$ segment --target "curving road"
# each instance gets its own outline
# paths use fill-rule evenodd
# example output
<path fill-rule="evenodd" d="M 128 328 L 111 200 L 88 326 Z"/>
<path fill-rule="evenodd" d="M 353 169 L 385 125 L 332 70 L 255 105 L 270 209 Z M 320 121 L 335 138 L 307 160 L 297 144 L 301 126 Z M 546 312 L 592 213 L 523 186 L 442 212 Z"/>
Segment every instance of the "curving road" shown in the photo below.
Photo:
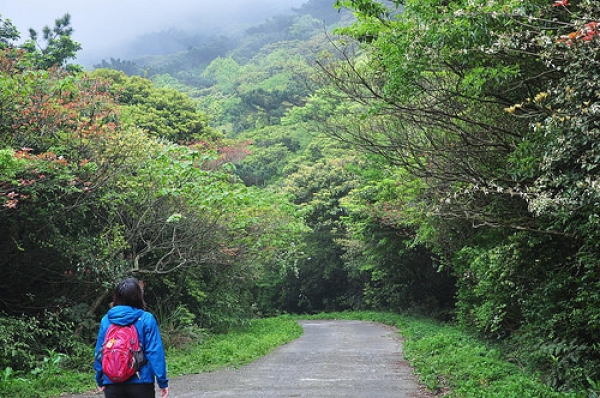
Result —
<path fill-rule="evenodd" d="M 170 381 L 170 398 L 230 397 L 249 398 L 287 398 L 296 397 L 317 398 L 326 397 L 349 398 L 420 398 L 432 397 L 417 384 L 411 369 L 403 358 L 401 341 L 396 329 L 376 323 L 356 321 L 300 321 L 305 333 L 300 338 L 279 348 L 272 353 L 250 364 L 235 370 L 228 369 L 207 373 L 177 377 Z M 96 395 L 78 395 L 77 398 L 100 397 Z"/>

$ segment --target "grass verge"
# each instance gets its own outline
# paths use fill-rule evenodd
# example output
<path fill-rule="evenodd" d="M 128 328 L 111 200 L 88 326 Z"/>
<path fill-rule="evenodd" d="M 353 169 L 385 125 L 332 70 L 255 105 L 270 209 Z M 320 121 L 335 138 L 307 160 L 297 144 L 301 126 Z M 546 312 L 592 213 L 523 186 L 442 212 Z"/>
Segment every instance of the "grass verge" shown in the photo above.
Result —
<path fill-rule="evenodd" d="M 174 377 L 178 375 L 199 373 L 227 367 L 234 368 L 247 364 L 258 358 L 267 354 L 279 346 L 295 339 L 302 334 L 302 327 L 292 319 L 280 318 L 269 318 L 252 321 L 249 327 L 233 331 L 223 335 L 214 335 L 204 341 L 200 344 L 187 347 L 181 350 L 170 350 L 168 354 L 168 362 L 170 377 Z"/>

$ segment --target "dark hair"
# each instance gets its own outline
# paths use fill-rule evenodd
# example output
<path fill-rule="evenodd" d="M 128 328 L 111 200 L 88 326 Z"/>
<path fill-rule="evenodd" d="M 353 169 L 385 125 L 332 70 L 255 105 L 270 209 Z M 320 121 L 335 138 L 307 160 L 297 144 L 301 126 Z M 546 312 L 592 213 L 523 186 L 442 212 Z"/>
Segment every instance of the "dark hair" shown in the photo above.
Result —
<path fill-rule="evenodd" d="M 144 294 L 142 286 L 135 278 L 127 278 L 119 283 L 114 289 L 113 306 L 121 305 L 125 305 L 141 309 L 146 309 L 146 304 L 143 297 Z"/>

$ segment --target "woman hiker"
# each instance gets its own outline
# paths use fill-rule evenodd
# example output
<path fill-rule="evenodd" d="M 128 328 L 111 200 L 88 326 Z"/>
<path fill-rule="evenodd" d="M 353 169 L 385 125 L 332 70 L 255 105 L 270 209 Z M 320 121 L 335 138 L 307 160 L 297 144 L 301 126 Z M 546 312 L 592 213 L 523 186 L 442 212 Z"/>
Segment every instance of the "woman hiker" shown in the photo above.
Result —
<path fill-rule="evenodd" d="M 146 306 L 143 296 L 143 289 L 140 283 L 134 278 L 129 278 L 120 282 L 115 288 L 112 306 L 101 321 L 95 351 L 94 369 L 96 370 L 96 381 L 100 391 L 104 392 L 105 398 L 155 398 L 155 382 L 161 390 L 161 398 L 167 398 L 169 394 L 165 355 L 161 337 L 156 319 L 151 313 L 145 310 Z M 105 345 L 110 346 L 110 342 L 105 342 L 105 337 L 112 324 L 124 326 L 134 324 L 143 350 L 144 358 L 143 364 L 134 375 L 123 381 L 118 381 L 111 380 L 102 367 L 102 352 Z"/>

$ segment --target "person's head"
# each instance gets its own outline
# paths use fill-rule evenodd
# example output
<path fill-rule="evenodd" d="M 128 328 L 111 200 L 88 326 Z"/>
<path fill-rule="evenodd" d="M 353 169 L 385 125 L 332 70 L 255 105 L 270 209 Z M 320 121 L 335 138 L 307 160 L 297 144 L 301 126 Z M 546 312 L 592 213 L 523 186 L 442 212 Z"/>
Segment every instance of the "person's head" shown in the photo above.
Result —
<path fill-rule="evenodd" d="M 135 278 L 127 278 L 119 283 L 114 289 L 113 306 L 121 305 L 125 305 L 141 309 L 146 309 L 146 304 L 143 297 L 143 289 L 140 283 Z"/>

